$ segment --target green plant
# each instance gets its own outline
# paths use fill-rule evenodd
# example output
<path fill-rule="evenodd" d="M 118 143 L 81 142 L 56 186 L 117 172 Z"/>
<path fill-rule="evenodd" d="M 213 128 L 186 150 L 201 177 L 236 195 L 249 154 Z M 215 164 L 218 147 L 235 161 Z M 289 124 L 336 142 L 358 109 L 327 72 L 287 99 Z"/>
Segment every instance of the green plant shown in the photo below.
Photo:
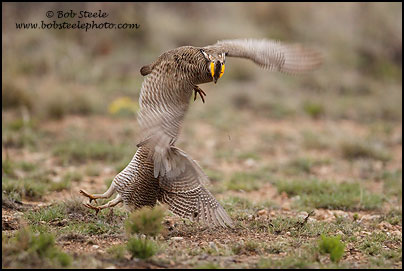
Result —
<path fill-rule="evenodd" d="M 165 210 L 163 206 L 158 206 L 151 208 L 146 206 L 142 208 L 131 213 L 125 222 L 125 226 L 127 233 L 132 234 L 143 234 L 151 236 L 155 236 L 161 232 L 162 228 L 162 221 L 164 217 Z"/>
<path fill-rule="evenodd" d="M 156 243 L 146 238 L 139 238 L 134 237 L 130 238 L 127 244 L 127 249 L 131 254 L 133 259 L 134 257 L 138 258 L 145 259 L 149 258 L 154 255 L 157 251 L 158 247 Z"/>
<path fill-rule="evenodd" d="M 323 105 L 319 103 L 311 102 L 308 101 L 303 104 L 303 109 L 307 115 L 308 114 L 311 117 L 315 119 L 316 119 L 325 114 L 325 109 Z"/>
<path fill-rule="evenodd" d="M 34 234 L 30 227 L 23 227 L 16 233 L 15 237 L 11 238 L 4 243 L 5 246 L 2 251 L 4 258 L 9 262 L 5 265 L 12 267 L 23 267 L 40 268 L 46 267 L 50 268 L 67 267 L 71 264 L 72 259 L 69 255 L 59 250 L 55 245 L 54 237 L 52 234 L 46 233 Z"/>
<path fill-rule="evenodd" d="M 330 254 L 330 258 L 332 262 L 339 262 L 344 254 L 344 250 L 345 246 L 341 241 L 341 237 L 340 236 L 332 237 L 328 237 L 324 235 L 321 235 L 321 239 L 319 243 L 319 245 L 320 253 L 325 254 Z"/>

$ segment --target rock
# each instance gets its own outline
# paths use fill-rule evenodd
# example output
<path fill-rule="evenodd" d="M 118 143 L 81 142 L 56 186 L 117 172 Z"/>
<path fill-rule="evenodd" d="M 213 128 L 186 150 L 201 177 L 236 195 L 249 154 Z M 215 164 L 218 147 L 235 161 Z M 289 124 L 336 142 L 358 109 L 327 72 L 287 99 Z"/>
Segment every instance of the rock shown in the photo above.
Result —
<path fill-rule="evenodd" d="M 362 216 L 360 221 L 367 220 L 375 220 L 380 218 L 380 215 L 366 215 L 368 214 Z"/>
<path fill-rule="evenodd" d="M 93 245 L 92 248 L 95 249 L 99 249 L 101 247 L 98 245 Z"/>
<path fill-rule="evenodd" d="M 263 216 L 268 214 L 268 211 L 265 209 L 261 209 L 263 210 L 259 210 L 257 213 L 258 216 Z"/>
<path fill-rule="evenodd" d="M 183 237 L 171 237 L 171 240 L 176 241 L 180 241 L 184 239 Z"/>
<path fill-rule="evenodd" d="M 248 158 L 248 159 L 244 161 L 244 163 L 246 166 L 246 167 L 250 168 L 255 166 L 256 165 L 256 161 L 254 159 L 250 158 Z"/>
<path fill-rule="evenodd" d="M 393 226 L 389 223 L 385 221 L 384 221 L 380 223 L 379 223 L 377 227 L 382 230 L 392 230 L 393 228 Z"/>

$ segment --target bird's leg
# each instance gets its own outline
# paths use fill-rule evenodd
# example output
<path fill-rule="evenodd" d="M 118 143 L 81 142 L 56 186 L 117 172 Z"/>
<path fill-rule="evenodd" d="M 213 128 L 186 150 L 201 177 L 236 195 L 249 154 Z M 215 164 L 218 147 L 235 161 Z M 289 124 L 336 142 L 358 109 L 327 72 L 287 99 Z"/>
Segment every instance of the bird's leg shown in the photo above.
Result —
<path fill-rule="evenodd" d="M 91 203 L 93 199 L 96 203 L 97 203 L 96 199 L 103 198 L 110 198 L 116 190 L 112 182 L 111 185 L 107 191 L 105 193 L 101 194 L 95 194 L 93 195 L 89 193 L 84 190 L 80 190 L 80 193 L 85 196 L 89 198 L 89 202 Z"/>
<path fill-rule="evenodd" d="M 91 203 L 84 203 L 83 205 L 88 208 L 96 210 L 96 216 L 100 210 L 107 208 L 113 207 L 117 205 L 118 204 L 123 201 L 121 196 L 118 194 L 115 199 L 112 200 L 103 205 L 99 206 L 95 206 L 90 204 Z"/>
<path fill-rule="evenodd" d="M 194 101 L 196 100 L 198 92 L 204 104 L 205 102 L 204 97 L 202 96 L 206 96 L 206 93 L 198 86 L 194 86 Z"/>

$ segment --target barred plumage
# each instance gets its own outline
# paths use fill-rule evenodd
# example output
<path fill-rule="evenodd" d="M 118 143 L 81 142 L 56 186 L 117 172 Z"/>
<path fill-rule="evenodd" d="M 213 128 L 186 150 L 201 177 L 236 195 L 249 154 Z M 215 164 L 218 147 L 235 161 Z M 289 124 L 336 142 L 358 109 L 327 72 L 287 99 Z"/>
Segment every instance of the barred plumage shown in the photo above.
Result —
<path fill-rule="evenodd" d="M 233 226 L 233 222 L 222 207 L 213 196 L 203 185 L 209 181 L 196 161 L 189 157 L 186 153 L 175 146 L 183 120 L 188 109 L 191 96 L 195 91 L 195 99 L 198 92 L 202 99 L 205 93 L 197 86 L 202 83 L 215 82 L 223 75 L 225 64 L 225 56 L 230 56 L 248 58 L 264 68 L 271 70 L 277 70 L 288 73 L 299 73 L 311 70 L 317 67 L 321 63 L 320 55 L 313 50 L 304 48 L 299 45 L 286 45 L 279 42 L 267 40 L 226 40 L 220 41 L 213 45 L 201 48 L 189 46 L 180 47 L 162 54 L 152 64 L 142 67 L 141 74 L 146 77 L 142 85 L 139 101 L 140 109 L 138 120 L 142 133 L 137 152 L 127 167 L 115 177 L 109 189 L 103 194 L 92 195 L 82 190 L 79 192 L 93 200 L 100 198 L 110 198 L 115 191 L 119 193 L 115 199 L 102 206 L 94 206 L 89 204 L 85 206 L 98 210 L 113 206 L 123 201 L 128 208 L 135 209 L 145 206 L 154 206 L 157 201 L 167 204 L 172 212 L 182 217 L 193 219 L 211 226 Z"/>

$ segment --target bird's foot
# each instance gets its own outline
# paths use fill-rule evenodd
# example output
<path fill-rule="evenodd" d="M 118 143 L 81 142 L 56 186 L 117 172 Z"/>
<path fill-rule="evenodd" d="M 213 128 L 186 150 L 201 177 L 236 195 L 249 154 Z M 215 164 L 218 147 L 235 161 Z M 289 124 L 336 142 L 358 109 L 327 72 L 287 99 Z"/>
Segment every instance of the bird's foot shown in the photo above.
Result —
<path fill-rule="evenodd" d="M 97 203 L 96 199 L 98 198 L 94 196 L 83 190 L 80 190 L 80 193 L 85 196 L 89 198 L 89 202 L 91 203 L 93 199 L 95 202 L 96 203 Z"/>
<path fill-rule="evenodd" d="M 199 94 L 203 102 L 204 103 L 205 103 L 204 96 L 206 96 L 206 94 L 199 86 L 195 86 L 193 90 L 194 90 L 194 101 L 196 100 L 197 96 L 197 94 Z"/>
<path fill-rule="evenodd" d="M 83 203 L 84 206 L 90 209 L 92 209 L 96 210 L 96 215 L 98 215 L 98 213 L 101 209 L 100 207 L 92 205 L 88 203 Z"/>

